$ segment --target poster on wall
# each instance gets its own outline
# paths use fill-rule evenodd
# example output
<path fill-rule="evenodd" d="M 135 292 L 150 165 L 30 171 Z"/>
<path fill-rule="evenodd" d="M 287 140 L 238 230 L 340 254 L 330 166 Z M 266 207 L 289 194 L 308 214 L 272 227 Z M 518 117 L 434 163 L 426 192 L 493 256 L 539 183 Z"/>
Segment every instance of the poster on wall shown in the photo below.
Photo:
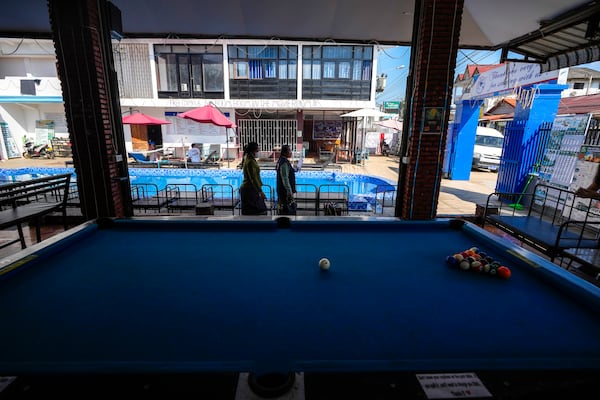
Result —
<path fill-rule="evenodd" d="M 442 107 L 424 107 L 423 124 L 422 133 L 427 134 L 440 134 L 442 131 L 442 120 L 444 113 Z"/>
<path fill-rule="evenodd" d="M 35 133 L 34 144 L 38 145 L 39 144 L 49 144 L 54 137 L 54 120 L 37 120 L 36 122 Z"/>
<path fill-rule="evenodd" d="M 553 123 L 550 136 L 539 171 L 541 180 L 563 188 L 568 188 L 572 179 L 579 151 L 584 141 L 590 119 L 590 115 L 579 115 L 556 117 Z"/>
<path fill-rule="evenodd" d="M 314 121 L 313 132 L 313 140 L 336 140 L 340 138 L 342 133 L 342 120 L 320 120 L 318 121 Z"/>
<path fill-rule="evenodd" d="M 570 193 L 567 198 L 567 204 L 573 202 L 573 210 L 563 210 L 563 216 L 569 219 L 578 220 L 586 220 L 592 222 L 600 222 L 600 200 L 575 196 L 575 201 Z M 581 159 L 576 162 L 575 172 L 569 190 L 573 192 L 582 187 L 587 188 L 593 182 L 593 178 L 600 167 L 600 162 L 589 161 Z"/>
<path fill-rule="evenodd" d="M 579 152 L 584 141 L 590 119 L 590 114 L 578 115 L 556 117 L 553 123 L 552 130 L 547 144 L 542 162 L 539 171 L 539 179 L 540 183 L 546 183 L 562 189 L 568 189 L 572 181 L 576 167 Z M 545 201 L 540 199 L 546 198 L 545 204 L 557 209 L 562 210 L 562 202 L 558 200 L 559 194 L 559 190 L 549 189 L 538 189 L 537 195 L 541 198 L 535 202 L 539 204 Z"/>
<path fill-rule="evenodd" d="M 6 156 L 10 159 L 13 158 L 17 158 L 21 157 L 18 147 L 8 128 L 8 124 L 0 122 L 0 129 L 2 133 L 3 144 L 6 152 Z"/>

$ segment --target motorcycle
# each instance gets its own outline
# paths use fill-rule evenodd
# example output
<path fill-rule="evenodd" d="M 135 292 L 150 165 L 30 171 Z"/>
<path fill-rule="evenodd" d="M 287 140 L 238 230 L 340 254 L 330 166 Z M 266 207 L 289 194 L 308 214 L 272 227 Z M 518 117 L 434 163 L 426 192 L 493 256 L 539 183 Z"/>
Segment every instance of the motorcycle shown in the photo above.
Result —
<path fill-rule="evenodd" d="M 54 150 L 50 144 L 40 144 L 36 145 L 31 141 L 27 141 L 24 147 L 23 158 L 41 158 L 54 159 Z"/>

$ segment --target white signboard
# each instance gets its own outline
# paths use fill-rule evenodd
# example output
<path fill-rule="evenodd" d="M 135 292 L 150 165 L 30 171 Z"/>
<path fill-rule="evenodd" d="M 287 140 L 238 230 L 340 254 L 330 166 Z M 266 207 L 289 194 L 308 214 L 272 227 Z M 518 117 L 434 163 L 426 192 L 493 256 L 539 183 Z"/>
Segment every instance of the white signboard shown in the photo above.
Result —
<path fill-rule="evenodd" d="M 492 397 L 491 393 L 487 389 L 479 378 L 475 373 L 442 373 L 438 374 L 417 374 L 416 377 L 426 395 L 427 399 L 473 398 L 485 398 Z"/>
<path fill-rule="evenodd" d="M 540 83 L 552 83 L 558 79 L 559 71 L 551 71 L 540 74 L 540 68 L 538 64 L 530 63 L 520 63 L 510 62 L 491 70 L 485 72 L 479 75 L 468 93 L 463 94 L 463 99 L 483 99 L 489 97 L 497 96 L 511 91 L 515 88 Z"/>
<path fill-rule="evenodd" d="M 165 131 L 163 134 L 163 142 L 170 143 L 200 143 L 223 144 L 227 143 L 227 128 L 208 123 L 200 123 L 192 120 L 170 115 L 166 115 L 166 119 L 172 123 L 169 125 L 165 125 Z"/>

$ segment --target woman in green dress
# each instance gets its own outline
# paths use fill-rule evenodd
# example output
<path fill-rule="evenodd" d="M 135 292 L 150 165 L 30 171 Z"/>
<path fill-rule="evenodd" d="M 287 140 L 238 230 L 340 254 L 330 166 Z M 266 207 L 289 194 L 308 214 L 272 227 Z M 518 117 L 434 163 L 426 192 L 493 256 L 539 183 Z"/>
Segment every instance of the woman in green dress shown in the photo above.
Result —
<path fill-rule="evenodd" d="M 244 151 L 244 156 L 242 169 L 243 171 L 243 180 L 240 189 L 240 193 L 242 209 L 242 215 L 267 215 L 267 207 L 265 203 L 266 196 L 262 190 L 262 183 L 260 175 L 260 167 L 256 159 L 257 154 L 259 150 L 259 145 L 255 142 L 249 142 Z"/>

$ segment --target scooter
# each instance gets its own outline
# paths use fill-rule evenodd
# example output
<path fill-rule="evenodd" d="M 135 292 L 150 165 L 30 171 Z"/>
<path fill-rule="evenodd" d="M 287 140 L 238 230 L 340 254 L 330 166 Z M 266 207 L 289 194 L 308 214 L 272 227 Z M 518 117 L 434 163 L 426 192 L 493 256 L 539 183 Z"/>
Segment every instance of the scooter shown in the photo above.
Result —
<path fill-rule="evenodd" d="M 55 155 L 54 156 L 54 151 L 50 144 L 44 144 L 34 145 L 32 141 L 27 141 L 25 144 L 23 155 L 24 158 L 42 158 L 53 159 Z"/>

